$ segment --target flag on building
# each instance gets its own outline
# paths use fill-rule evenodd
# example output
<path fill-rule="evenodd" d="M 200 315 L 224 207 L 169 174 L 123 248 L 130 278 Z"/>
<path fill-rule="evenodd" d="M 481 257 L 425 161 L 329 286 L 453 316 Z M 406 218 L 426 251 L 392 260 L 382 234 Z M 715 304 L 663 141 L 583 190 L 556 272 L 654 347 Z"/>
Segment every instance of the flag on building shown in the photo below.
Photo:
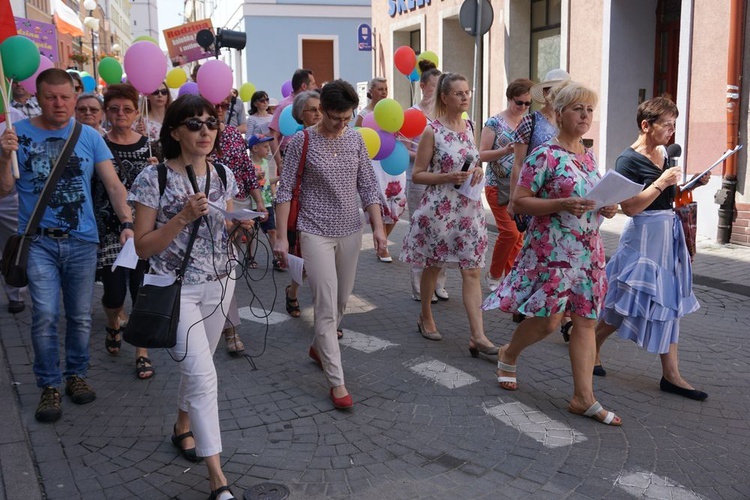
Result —
<path fill-rule="evenodd" d="M 61 0 L 53 0 L 52 5 L 54 15 L 54 19 L 58 32 L 65 34 L 69 34 L 74 37 L 84 36 L 83 26 L 79 16 Z M 1 1 L 8 1 L 6 0 L 0 0 Z"/>

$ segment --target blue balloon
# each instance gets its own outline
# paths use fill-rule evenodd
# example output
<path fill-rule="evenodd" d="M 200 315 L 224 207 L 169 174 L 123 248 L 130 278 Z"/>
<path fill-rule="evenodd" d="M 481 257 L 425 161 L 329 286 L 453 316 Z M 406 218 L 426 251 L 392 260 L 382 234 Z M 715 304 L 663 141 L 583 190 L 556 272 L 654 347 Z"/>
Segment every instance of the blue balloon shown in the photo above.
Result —
<path fill-rule="evenodd" d="M 409 152 L 402 142 L 396 141 L 396 142 L 393 152 L 387 157 L 380 161 L 381 166 L 386 173 L 390 175 L 396 176 L 404 173 L 408 166 L 409 162 Z"/>
<path fill-rule="evenodd" d="M 420 75 L 418 72 L 416 66 L 410 74 L 409 74 L 407 78 L 408 78 L 410 82 L 416 82 L 420 80 Z"/>
<path fill-rule="evenodd" d="M 279 131 L 282 135 L 287 136 L 294 135 L 298 131 L 304 129 L 303 125 L 297 122 L 292 115 L 292 105 L 287 105 L 282 111 L 279 117 Z"/>
<path fill-rule="evenodd" d="M 96 87 L 96 83 L 93 77 L 91 76 L 84 76 L 82 79 L 83 86 L 85 92 L 92 92 L 94 91 Z"/>

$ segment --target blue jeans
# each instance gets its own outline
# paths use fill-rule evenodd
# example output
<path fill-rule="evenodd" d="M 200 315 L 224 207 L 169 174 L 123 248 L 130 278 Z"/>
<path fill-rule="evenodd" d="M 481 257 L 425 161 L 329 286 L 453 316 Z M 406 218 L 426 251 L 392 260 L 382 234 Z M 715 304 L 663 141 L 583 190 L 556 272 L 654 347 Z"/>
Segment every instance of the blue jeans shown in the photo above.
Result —
<path fill-rule="evenodd" d="M 30 245 L 27 271 L 29 282 L 28 287 L 32 302 L 32 329 L 31 333 L 35 356 L 33 367 L 38 387 L 57 386 L 61 384 L 63 375 L 60 370 L 60 343 L 57 329 L 60 313 L 60 290 L 62 294 L 66 321 L 65 348 L 65 378 L 75 375 L 85 377 L 89 359 L 89 340 L 91 328 L 92 303 L 98 244 L 72 238 L 58 239 L 40 237 Z"/>

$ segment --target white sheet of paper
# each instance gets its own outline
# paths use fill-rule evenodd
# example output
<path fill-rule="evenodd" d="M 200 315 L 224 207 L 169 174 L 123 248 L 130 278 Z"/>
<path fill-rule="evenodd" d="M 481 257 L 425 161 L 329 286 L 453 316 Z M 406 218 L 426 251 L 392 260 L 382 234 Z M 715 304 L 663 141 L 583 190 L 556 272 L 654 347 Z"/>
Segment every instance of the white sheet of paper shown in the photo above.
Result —
<path fill-rule="evenodd" d="M 264 213 L 251 210 L 247 209 L 240 209 L 229 212 L 223 209 L 219 206 L 211 202 L 208 202 L 209 206 L 217 210 L 222 213 L 227 220 L 235 220 L 235 219 L 240 221 L 253 219 L 257 217 L 262 217 Z"/>
<path fill-rule="evenodd" d="M 709 172 L 714 168 L 720 164 L 729 157 L 738 152 L 743 146 L 738 144 L 733 150 L 728 150 L 713 164 L 705 170 L 699 174 L 694 177 L 693 179 L 682 186 L 680 186 L 680 190 L 683 191 L 693 188 L 698 181 L 701 177 Z"/>
<path fill-rule="evenodd" d="M 144 274 L 143 285 L 151 285 L 159 287 L 165 287 L 173 284 L 176 278 L 174 276 L 164 275 Z"/>
<path fill-rule="evenodd" d="M 303 274 L 304 260 L 301 258 L 291 254 L 287 254 L 287 268 L 293 281 L 297 283 L 299 286 L 303 286 Z"/>
<path fill-rule="evenodd" d="M 458 192 L 470 199 L 476 201 L 481 199 L 482 192 L 484 188 L 485 184 L 485 178 L 483 177 L 475 186 L 471 186 L 472 176 L 469 176 L 463 184 L 458 188 Z"/>
<path fill-rule="evenodd" d="M 584 197 L 584 199 L 596 201 L 594 211 L 603 207 L 617 204 L 639 194 L 643 190 L 644 185 L 631 181 L 614 170 L 609 170 L 605 174 L 599 181 Z"/>
<path fill-rule="evenodd" d="M 129 238 L 121 250 L 112 266 L 112 272 L 118 267 L 123 267 L 131 269 L 135 269 L 138 262 L 138 257 L 135 248 L 133 238 Z"/>

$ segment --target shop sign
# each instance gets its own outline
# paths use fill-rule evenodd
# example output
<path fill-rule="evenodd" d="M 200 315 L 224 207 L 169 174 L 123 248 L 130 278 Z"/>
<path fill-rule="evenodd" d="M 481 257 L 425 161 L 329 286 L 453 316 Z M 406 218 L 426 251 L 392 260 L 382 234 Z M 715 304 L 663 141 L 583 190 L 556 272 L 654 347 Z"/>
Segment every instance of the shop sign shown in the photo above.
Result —
<path fill-rule="evenodd" d="M 431 4 L 431 0 L 388 0 L 389 14 L 390 17 L 394 17 L 398 14 L 403 14 L 417 9 L 418 8 L 422 8 Z"/>

